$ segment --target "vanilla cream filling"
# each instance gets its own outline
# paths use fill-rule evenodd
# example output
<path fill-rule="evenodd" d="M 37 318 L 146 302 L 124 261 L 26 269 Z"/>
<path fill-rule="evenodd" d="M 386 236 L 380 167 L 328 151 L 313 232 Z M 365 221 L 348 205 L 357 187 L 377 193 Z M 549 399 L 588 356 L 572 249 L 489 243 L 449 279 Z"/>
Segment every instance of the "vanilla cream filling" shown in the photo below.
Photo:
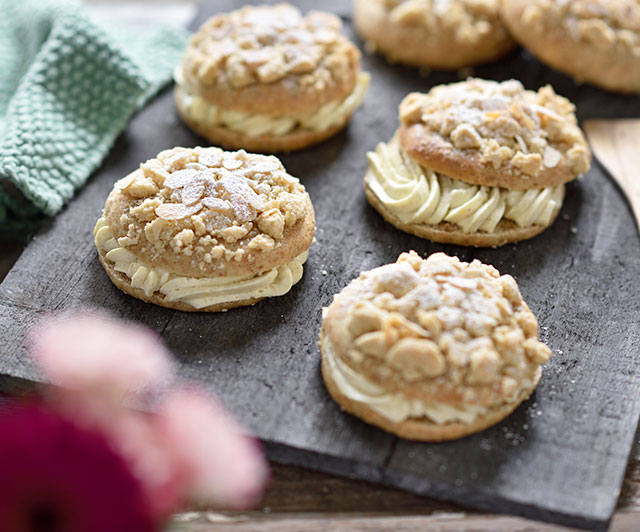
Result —
<path fill-rule="evenodd" d="M 264 135 L 283 136 L 298 128 L 313 131 L 323 131 L 337 125 L 343 124 L 354 111 L 362 102 L 370 82 L 370 75 L 364 72 L 360 73 L 353 91 L 346 98 L 325 104 L 316 111 L 312 113 L 293 115 L 276 116 L 251 114 L 239 111 L 221 108 L 190 92 L 182 80 L 181 72 L 178 68 L 174 74 L 175 80 L 180 89 L 176 94 L 181 101 L 182 105 L 193 119 L 214 126 L 222 126 L 233 131 L 252 137 Z"/>
<path fill-rule="evenodd" d="M 201 309 L 208 306 L 252 299 L 278 296 L 286 294 L 301 278 L 303 273 L 303 265 L 309 255 L 307 250 L 289 263 L 253 276 L 198 278 L 177 275 L 160 268 L 156 268 L 144 262 L 120 245 L 114 237 L 106 219 L 102 217 L 97 221 L 94 231 L 95 243 L 99 250 L 104 250 L 106 260 L 112 263 L 115 270 L 123 273 L 130 279 L 132 287 L 143 290 L 147 298 L 157 292 L 163 295 L 166 301 L 184 303 L 196 309 Z"/>
<path fill-rule="evenodd" d="M 442 222 L 449 222 L 459 226 L 464 233 L 493 232 L 502 218 L 513 221 L 520 227 L 550 224 L 554 212 L 562 203 L 564 185 L 530 190 L 509 190 L 497 187 L 471 185 L 434 172 L 413 161 L 400 146 L 398 139 L 394 137 L 388 144 L 380 143 L 375 151 L 367 154 L 370 166 L 364 179 L 382 204 L 404 224 L 410 223 L 428 225 L 436 225 Z"/>
<path fill-rule="evenodd" d="M 399 423 L 411 418 L 426 418 L 437 425 L 452 422 L 470 423 L 487 412 L 487 407 L 467 404 L 460 406 L 456 406 L 434 401 L 426 401 L 409 398 L 398 393 L 389 393 L 383 388 L 367 379 L 352 369 L 335 355 L 331 344 L 325 335 L 323 339 L 323 352 L 326 358 L 332 379 L 339 391 L 350 400 L 364 404 L 382 416 L 394 423 Z"/>

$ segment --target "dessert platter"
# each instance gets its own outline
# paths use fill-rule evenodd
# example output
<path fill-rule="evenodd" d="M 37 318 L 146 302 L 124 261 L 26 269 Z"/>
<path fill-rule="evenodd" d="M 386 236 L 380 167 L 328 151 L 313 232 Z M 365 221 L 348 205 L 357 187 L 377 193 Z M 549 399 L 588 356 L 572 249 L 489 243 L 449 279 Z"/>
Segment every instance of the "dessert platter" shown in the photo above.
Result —
<path fill-rule="evenodd" d="M 39 377 L 23 353 L 26 332 L 44 313 L 85 305 L 98 306 L 155 328 L 179 360 L 181 375 L 212 388 L 264 443 L 270 459 L 385 484 L 479 508 L 593 530 L 605 530 L 613 512 L 640 415 L 638 301 L 640 241 L 626 200 L 592 156 L 580 125 L 588 118 L 640 117 L 640 97 L 628 79 L 612 85 L 611 50 L 602 57 L 609 68 L 587 80 L 623 94 L 580 83 L 538 61 L 548 50 L 516 48 L 508 28 L 528 47 L 531 35 L 563 16 L 576 18 L 577 28 L 593 39 L 599 27 L 619 48 L 628 45 L 630 29 L 614 26 L 625 11 L 613 13 L 614 34 L 576 14 L 548 12 L 549 2 L 504 1 L 508 14 L 503 24 L 494 2 L 451 1 L 451 11 L 426 14 L 420 1 L 327 1 L 317 13 L 315 2 L 238 9 L 237 1 L 204 1 L 192 26 L 195 35 L 174 75 L 175 83 L 138 114 L 86 188 L 34 238 L 0 287 L 0 373 L 34 381 Z M 567 72 L 580 79 L 582 60 L 564 61 Z M 428 32 L 433 57 L 417 49 Z M 530 19 L 531 34 L 512 29 Z"/>

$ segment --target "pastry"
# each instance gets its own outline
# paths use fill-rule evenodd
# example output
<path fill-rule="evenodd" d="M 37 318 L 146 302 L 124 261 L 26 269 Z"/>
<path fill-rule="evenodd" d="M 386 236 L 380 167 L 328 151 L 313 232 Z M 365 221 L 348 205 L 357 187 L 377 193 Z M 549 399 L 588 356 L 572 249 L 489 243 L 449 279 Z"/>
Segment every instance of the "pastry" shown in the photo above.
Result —
<path fill-rule="evenodd" d="M 506 24 L 515 38 L 542 61 L 580 81 L 585 81 L 609 90 L 630 93 L 640 92 L 640 0 L 575 0 L 562 2 L 555 0 L 503 0 L 502 14 Z"/>
<path fill-rule="evenodd" d="M 320 340 L 322 374 L 329 393 L 344 409 L 367 422 L 403 438 L 426 441 L 440 441 L 454 439 L 480 431 L 504 419 L 533 392 L 541 376 L 541 367 L 551 356 L 551 350 L 538 340 L 538 323 L 522 298 L 515 280 L 476 260 L 468 264 L 439 252 L 423 260 L 415 252 L 401 254 L 397 262 L 362 273 L 337 295 L 324 314 Z"/>
<path fill-rule="evenodd" d="M 573 104 L 563 97 L 556 95 L 549 85 L 535 92 L 527 90 L 516 80 L 501 82 L 472 79 L 463 82 L 434 87 L 428 94 L 412 93 L 403 100 L 399 108 L 400 127 L 389 143 L 381 143 L 368 157 L 370 164 L 364 179 L 365 192 L 370 203 L 388 221 L 399 229 L 436 242 L 476 246 L 496 246 L 532 237 L 551 225 L 561 207 L 566 183 L 589 170 L 590 154 L 583 134 L 577 124 Z"/>
<path fill-rule="evenodd" d="M 218 148 L 176 148 L 162 152 L 116 183 L 106 202 L 104 210 L 94 229 L 95 241 L 101 263 L 114 284 L 123 291 L 141 300 L 182 311 L 220 311 L 239 306 L 252 304 L 264 298 L 286 294 L 300 279 L 315 229 L 314 212 L 309 196 L 297 179 L 289 175 L 276 157 L 251 154 L 244 151 L 226 152 Z"/>
<path fill-rule="evenodd" d="M 369 48 L 382 54 L 391 62 L 397 62 L 412 66 L 445 69 L 456 69 L 496 60 L 516 46 L 500 18 L 500 0 L 354 0 L 354 21 L 358 32 Z"/>
<path fill-rule="evenodd" d="M 360 51 L 340 33 L 342 21 L 335 15 L 313 11 L 303 17 L 299 10 L 291 5 L 282 3 L 274 6 L 247 7 L 209 19 L 194 36 L 175 75 L 176 82 L 175 99 L 180 115 L 192 129 L 213 143 L 228 148 L 240 148 L 260 152 L 275 152 L 301 149 L 333 136 L 347 124 L 351 115 L 363 100 L 370 78 L 368 74 L 360 72 Z"/>

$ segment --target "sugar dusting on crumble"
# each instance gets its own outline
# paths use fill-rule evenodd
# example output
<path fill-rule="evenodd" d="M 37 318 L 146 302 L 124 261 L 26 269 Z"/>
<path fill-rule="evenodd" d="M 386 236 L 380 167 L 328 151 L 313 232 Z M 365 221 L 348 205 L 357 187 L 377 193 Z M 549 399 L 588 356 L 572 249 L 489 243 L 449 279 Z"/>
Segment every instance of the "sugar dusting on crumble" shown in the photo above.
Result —
<path fill-rule="evenodd" d="M 577 124 L 574 105 L 567 99 L 556 94 L 550 86 L 542 87 L 536 92 L 525 89 L 518 80 L 500 82 L 472 79 L 463 82 L 437 86 L 426 93 L 413 93 L 407 96 L 400 106 L 400 120 L 405 125 L 424 124 L 428 130 L 438 134 L 455 148 L 477 152 L 496 169 L 510 167 L 513 173 L 525 177 L 538 175 L 546 169 L 555 167 L 564 159 L 571 172 L 577 177 L 589 169 L 590 155 L 586 142 Z"/>
<path fill-rule="evenodd" d="M 456 42 L 465 45 L 472 45 L 480 42 L 494 32 L 498 31 L 506 33 L 501 22 L 499 13 L 500 7 L 500 0 L 370 0 L 381 1 L 387 10 L 392 21 L 400 24 L 413 27 L 417 26 L 422 27 L 435 34 L 443 32 L 452 32 Z"/>
<path fill-rule="evenodd" d="M 304 17 L 296 7 L 283 3 L 272 6 L 245 7 L 227 14 L 221 14 L 209 19 L 193 37 L 187 50 L 184 62 L 201 82 L 208 85 L 227 86 L 236 89 L 252 85 L 276 83 L 292 75 L 292 82 L 304 87 L 312 86 L 320 90 L 329 85 L 336 79 L 344 79 L 352 69 L 353 57 L 358 51 L 341 33 L 341 21 L 337 16 L 312 10 Z"/>
<path fill-rule="evenodd" d="M 226 152 L 218 148 L 175 148 L 161 152 L 157 157 L 141 164 L 140 168 L 116 184 L 122 193 L 130 198 L 130 206 L 120 217 L 121 226 L 128 227 L 128 233 L 117 240 L 121 246 L 136 245 L 143 236 L 160 255 L 169 248 L 174 254 L 198 257 L 201 270 L 214 261 L 240 261 L 253 251 L 267 251 L 274 248 L 283 238 L 285 229 L 294 225 L 307 215 L 307 194 L 297 179 L 289 175 L 276 157 L 250 154 L 244 151 Z"/>
<path fill-rule="evenodd" d="M 397 262 L 362 274 L 352 284 L 357 285 L 358 301 L 348 310 L 347 325 L 353 348 L 346 354 L 355 364 L 371 363 L 384 378 L 396 374 L 406 383 L 445 381 L 455 386 L 469 386 L 467 398 L 474 399 L 474 386 L 489 388 L 502 399 L 514 398 L 523 384 L 530 383 L 538 367 L 549 360 L 551 350 L 538 339 L 538 325 L 536 319 L 523 301 L 515 280 L 509 275 L 500 275 L 497 270 L 476 260 L 467 263 L 439 252 L 424 260 L 414 252 L 401 254 Z"/>
<path fill-rule="evenodd" d="M 570 2 L 565 0 L 532 0 L 522 13 L 521 20 L 523 24 L 541 34 L 553 27 L 559 27 L 571 40 L 591 45 L 597 49 L 607 49 L 614 48 L 620 52 L 640 57 L 640 2 L 636 0 L 574 0 Z"/>

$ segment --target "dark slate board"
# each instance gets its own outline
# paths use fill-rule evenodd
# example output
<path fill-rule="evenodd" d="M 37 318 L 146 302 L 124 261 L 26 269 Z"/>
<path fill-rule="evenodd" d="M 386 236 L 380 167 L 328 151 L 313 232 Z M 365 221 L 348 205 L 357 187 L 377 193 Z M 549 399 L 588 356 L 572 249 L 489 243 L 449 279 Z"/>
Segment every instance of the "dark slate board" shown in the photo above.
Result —
<path fill-rule="evenodd" d="M 364 56 L 364 66 L 374 77 L 365 103 L 346 130 L 318 147 L 281 157 L 289 171 L 303 180 L 317 209 L 317 244 L 313 246 L 303 279 L 288 295 L 222 314 L 186 314 L 144 304 L 118 291 L 101 270 L 92 241 L 92 227 L 115 180 L 166 147 L 203 143 L 178 122 L 168 90 L 135 117 L 99 171 L 68 208 L 35 237 L 0 287 L 0 373 L 31 379 L 38 379 L 24 351 L 24 334 L 43 313 L 83 305 L 97 305 L 157 329 L 179 359 L 183 377 L 199 380 L 222 396 L 232 410 L 262 438 L 272 459 L 381 482 L 491 511 L 511 513 L 588 529 L 605 530 L 615 506 L 640 413 L 640 324 L 640 242 L 626 201 L 597 163 L 583 180 L 569 185 L 564 208 L 554 226 L 535 239 L 495 250 L 479 250 L 433 244 L 394 230 L 365 201 L 360 183 L 366 167 L 365 152 L 391 136 L 397 125 L 397 106 L 407 92 L 458 79 L 456 73 L 433 73 L 426 77 L 413 70 L 389 65 L 378 57 Z M 402 441 L 346 415 L 330 400 L 321 383 L 316 339 L 323 306 L 359 272 L 394 260 L 400 252 L 413 249 L 424 255 L 443 250 L 466 260 L 478 258 L 517 278 L 526 299 L 540 320 L 542 337 L 555 351 L 536 394 L 506 421 L 478 435 L 446 444 L 419 444 Z M 548 83 L 577 102 L 579 118 L 640 116 L 640 98 L 614 95 L 572 82 L 518 50 L 496 64 L 476 69 L 476 75 L 492 79 L 520 78 L 530 89 Z M 237 1 L 215 0 L 204 6 L 197 22 L 209 14 L 237 7 Z M 335 0 L 323 3 L 323 7 L 344 17 L 351 35 L 349 3 Z M 298 1 L 303 8 L 311 8 L 316 2 Z"/>

